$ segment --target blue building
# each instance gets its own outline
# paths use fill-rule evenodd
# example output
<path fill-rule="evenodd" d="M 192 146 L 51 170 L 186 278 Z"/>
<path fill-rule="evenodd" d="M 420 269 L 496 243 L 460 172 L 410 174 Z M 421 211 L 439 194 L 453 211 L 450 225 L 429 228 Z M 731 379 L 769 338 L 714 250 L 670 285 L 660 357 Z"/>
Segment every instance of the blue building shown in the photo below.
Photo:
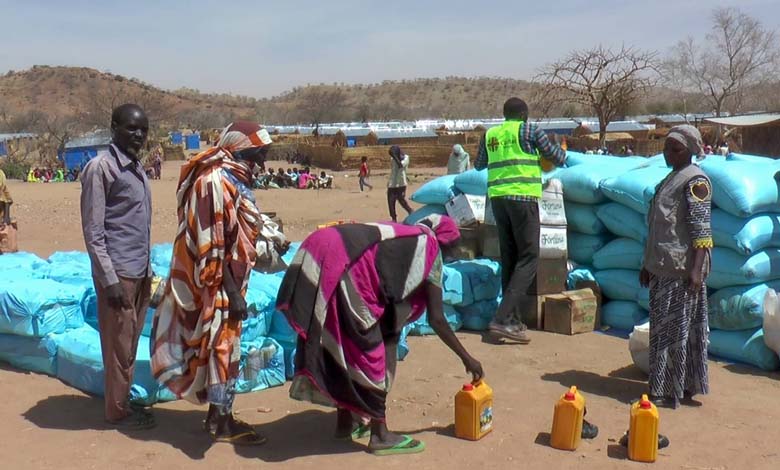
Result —
<path fill-rule="evenodd" d="M 100 150 L 107 149 L 111 141 L 110 131 L 106 129 L 102 129 L 71 140 L 66 143 L 64 151 L 59 156 L 66 170 L 76 169 L 80 170 L 91 159 L 95 157 Z"/>

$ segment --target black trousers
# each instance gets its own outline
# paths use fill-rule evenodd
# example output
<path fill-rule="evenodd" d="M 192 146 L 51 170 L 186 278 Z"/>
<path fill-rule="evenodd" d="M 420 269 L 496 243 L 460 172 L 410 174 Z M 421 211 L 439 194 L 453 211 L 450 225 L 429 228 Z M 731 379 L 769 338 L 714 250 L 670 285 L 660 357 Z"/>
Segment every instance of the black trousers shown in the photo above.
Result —
<path fill-rule="evenodd" d="M 397 221 L 396 202 L 397 202 L 405 209 L 407 213 L 412 213 L 412 209 L 406 200 L 405 196 L 406 192 L 406 186 L 401 187 L 391 188 L 387 188 L 387 197 L 389 213 L 390 216 L 393 221 Z"/>
<path fill-rule="evenodd" d="M 491 203 L 497 226 L 501 258 L 501 266 L 503 298 L 495 317 L 495 322 L 504 325 L 516 325 L 521 323 L 521 313 L 535 308 L 536 276 L 539 253 L 539 242 L 540 232 L 538 202 L 517 201 L 504 198 L 492 198 Z"/>

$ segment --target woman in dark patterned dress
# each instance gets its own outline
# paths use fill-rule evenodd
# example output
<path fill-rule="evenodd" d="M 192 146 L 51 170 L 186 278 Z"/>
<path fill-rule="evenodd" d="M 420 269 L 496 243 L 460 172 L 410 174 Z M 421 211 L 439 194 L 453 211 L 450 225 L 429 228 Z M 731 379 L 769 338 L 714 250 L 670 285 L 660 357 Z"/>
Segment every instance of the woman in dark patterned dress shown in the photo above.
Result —
<path fill-rule="evenodd" d="M 672 128 L 665 142 L 664 153 L 666 162 L 674 170 L 658 185 L 648 217 L 649 233 L 645 250 L 644 264 L 640 274 L 640 283 L 645 287 L 650 286 L 650 370 L 649 387 L 652 398 L 658 405 L 676 408 L 682 400 L 691 398 L 695 395 L 708 393 L 707 348 L 709 331 L 708 324 L 708 307 L 705 282 L 710 269 L 710 254 L 713 244 L 710 224 L 712 191 L 710 181 L 698 166 L 692 163 L 692 156 L 703 157 L 702 137 L 695 127 L 686 125 Z"/>

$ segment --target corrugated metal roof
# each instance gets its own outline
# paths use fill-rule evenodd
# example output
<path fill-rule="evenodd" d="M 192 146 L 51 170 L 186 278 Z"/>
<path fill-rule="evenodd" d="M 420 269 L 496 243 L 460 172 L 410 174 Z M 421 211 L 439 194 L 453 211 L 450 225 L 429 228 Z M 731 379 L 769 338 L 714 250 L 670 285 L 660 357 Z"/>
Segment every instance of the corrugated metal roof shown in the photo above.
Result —
<path fill-rule="evenodd" d="M 757 114 L 737 116 L 714 118 L 706 118 L 705 121 L 717 124 L 738 127 L 742 127 L 759 126 L 777 123 L 780 123 L 780 113 L 760 113 L 762 114 Z"/>
<path fill-rule="evenodd" d="M 29 138 L 36 137 L 36 134 L 30 133 L 0 133 L 0 142 L 5 141 L 21 138 Z"/>
<path fill-rule="evenodd" d="M 102 129 L 81 136 L 77 138 L 69 140 L 65 145 L 65 149 L 89 147 L 101 147 L 108 146 L 111 142 L 111 134 L 109 129 Z"/>

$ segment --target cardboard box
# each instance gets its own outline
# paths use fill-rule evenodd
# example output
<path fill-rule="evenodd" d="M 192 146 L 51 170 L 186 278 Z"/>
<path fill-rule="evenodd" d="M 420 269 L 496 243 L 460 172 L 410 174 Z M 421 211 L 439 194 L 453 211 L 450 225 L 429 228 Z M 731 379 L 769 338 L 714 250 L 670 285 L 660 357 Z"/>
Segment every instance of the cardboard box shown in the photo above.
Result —
<path fill-rule="evenodd" d="M 596 296 L 589 288 L 573 291 L 567 291 L 560 294 L 546 295 L 544 301 L 544 314 L 543 325 L 545 331 L 569 335 L 593 331 L 595 327 L 597 304 Z"/>
<path fill-rule="evenodd" d="M 543 225 L 540 227 L 539 250 L 539 259 L 567 259 L 567 231 L 566 226 L 551 226 Z"/>
<path fill-rule="evenodd" d="M 539 202 L 539 217 L 541 225 L 552 225 L 565 226 L 567 223 L 565 212 L 562 186 L 559 180 L 554 179 L 549 181 L 543 191 L 542 196 Z"/>
<path fill-rule="evenodd" d="M 466 194 L 461 194 L 448 201 L 445 205 L 448 215 L 453 218 L 460 227 L 465 227 L 484 222 L 485 216 L 485 209 L 486 197 Z"/>
<path fill-rule="evenodd" d="M 537 295 L 556 294 L 563 292 L 566 288 L 566 284 L 568 273 L 567 259 L 539 259 L 538 262 L 536 280 L 536 291 Z"/>
<path fill-rule="evenodd" d="M 602 325 L 601 322 L 601 308 L 603 304 L 602 295 L 600 287 L 597 282 L 588 280 L 581 280 L 576 282 L 574 286 L 574 290 L 586 289 L 590 289 L 596 297 L 597 303 L 596 319 L 595 324 L 595 329 L 600 329 Z"/>
<path fill-rule="evenodd" d="M 543 330 L 544 326 L 544 310 L 545 296 L 541 295 L 536 296 L 536 302 L 534 303 L 535 309 L 528 311 L 523 311 L 521 314 L 521 320 L 529 329 Z"/>
<path fill-rule="evenodd" d="M 463 260 L 470 260 L 481 256 L 481 244 L 479 227 L 460 227 L 461 238 L 453 251 L 453 255 L 456 259 Z"/>
<path fill-rule="evenodd" d="M 500 246 L 498 236 L 498 231 L 497 226 L 493 225 L 483 224 L 479 226 L 480 236 L 481 256 L 487 258 L 498 261 L 500 260 Z"/>

